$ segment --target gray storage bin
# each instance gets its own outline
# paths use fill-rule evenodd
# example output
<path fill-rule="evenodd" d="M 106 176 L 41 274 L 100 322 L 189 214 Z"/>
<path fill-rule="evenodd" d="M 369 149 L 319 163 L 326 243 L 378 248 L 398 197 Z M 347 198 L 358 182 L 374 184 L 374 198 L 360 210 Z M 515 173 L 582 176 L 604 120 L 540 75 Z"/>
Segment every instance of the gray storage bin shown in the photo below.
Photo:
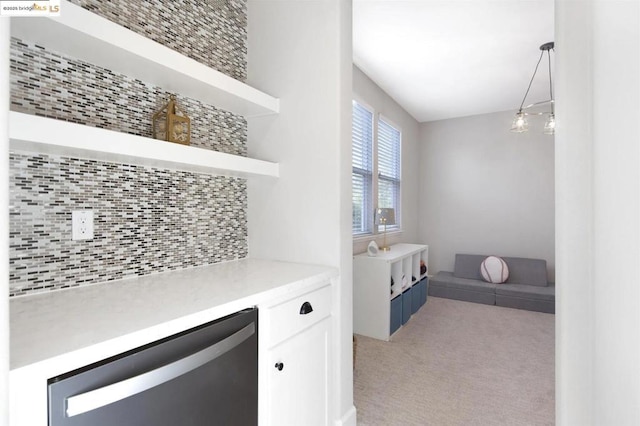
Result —
<path fill-rule="evenodd" d="M 428 284 L 429 280 L 428 277 L 424 277 L 419 283 L 420 293 L 420 304 L 421 306 L 425 304 L 427 300 L 428 294 Z"/>
<path fill-rule="evenodd" d="M 409 320 L 411 316 L 412 312 L 412 289 L 408 287 L 402 294 L 402 325 L 406 324 Z"/>
<path fill-rule="evenodd" d="M 399 295 L 390 301 L 391 306 L 390 311 L 390 334 L 392 334 L 399 329 L 402 324 L 402 297 L 403 296 Z"/>
<path fill-rule="evenodd" d="M 420 309 L 421 305 L 421 297 L 420 282 L 416 282 L 413 286 L 411 290 L 412 290 L 412 314 L 414 314 Z"/>

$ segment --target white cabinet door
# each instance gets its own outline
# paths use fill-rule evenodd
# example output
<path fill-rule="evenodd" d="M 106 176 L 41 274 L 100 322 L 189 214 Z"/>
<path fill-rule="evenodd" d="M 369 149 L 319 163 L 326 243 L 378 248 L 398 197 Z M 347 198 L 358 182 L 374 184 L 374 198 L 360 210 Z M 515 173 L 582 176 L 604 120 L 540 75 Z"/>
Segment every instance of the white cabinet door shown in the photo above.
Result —
<path fill-rule="evenodd" d="M 268 356 L 267 374 L 269 383 L 267 392 L 269 425 L 276 426 L 300 426 L 329 425 L 329 408 L 328 404 L 330 345 L 330 318 L 326 318 L 311 327 L 288 339 L 270 350 Z"/>

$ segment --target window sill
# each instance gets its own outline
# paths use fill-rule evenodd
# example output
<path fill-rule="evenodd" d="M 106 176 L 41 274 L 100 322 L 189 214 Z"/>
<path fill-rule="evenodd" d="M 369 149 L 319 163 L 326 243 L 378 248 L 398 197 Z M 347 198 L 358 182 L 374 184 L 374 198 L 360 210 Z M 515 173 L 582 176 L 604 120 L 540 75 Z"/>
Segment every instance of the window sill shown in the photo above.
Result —
<path fill-rule="evenodd" d="M 360 234 L 356 236 L 353 236 L 353 241 L 354 243 L 366 241 L 380 238 L 384 238 L 384 233 L 378 233 L 376 234 L 371 233 L 367 234 Z M 403 234 L 403 229 L 388 231 L 386 234 L 387 238 Z"/>

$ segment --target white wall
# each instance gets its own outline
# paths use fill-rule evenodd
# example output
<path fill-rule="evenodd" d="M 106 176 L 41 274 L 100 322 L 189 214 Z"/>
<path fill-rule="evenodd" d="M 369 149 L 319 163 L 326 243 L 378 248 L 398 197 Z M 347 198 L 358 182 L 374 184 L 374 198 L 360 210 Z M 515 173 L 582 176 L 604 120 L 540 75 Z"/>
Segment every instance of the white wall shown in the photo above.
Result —
<path fill-rule="evenodd" d="M 640 111 L 640 8 L 637 1 L 572 1 L 556 0 L 557 63 L 556 80 L 558 106 L 556 146 L 557 170 L 557 240 L 558 278 L 556 343 L 557 387 L 557 417 L 559 425 L 640 425 L 640 131 L 638 123 Z"/>
<path fill-rule="evenodd" d="M 360 100 L 380 114 L 401 128 L 402 134 L 402 141 L 401 152 L 402 156 L 401 197 L 402 232 L 389 234 L 387 238 L 387 244 L 393 244 L 398 242 L 415 243 L 421 243 L 418 232 L 418 176 L 419 158 L 415 155 L 419 147 L 418 132 L 420 124 L 356 66 L 353 65 L 353 93 L 356 100 Z M 372 238 L 354 240 L 353 253 L 363 253 Z M 381 234 L 376 237 L 377 245 L 382 246 L 383 238 Z"/>
<path fill-rule="evenodd" d="M 556 66 L 555 70 L 557 127 L 556 132 L 556 282 L 556 421 L 558 425 L 594 425 L 593 386 L 594 343 L 593 336 L 594 293 L 593 288 L 593 216 L 591 112 L 592 108 L 591 83 L 591 20 L 589 8 L 577 2 L 557 1 L 556 6 Z"/>
<path fill-rule="evenodd" d="M 553 282 L 555 268 L 554 235 L 554 137 L 542 134 L 543 119 L 539 117 L 530 119 L 530 132 L 518 134 L 509 131 L 514 111 L 488 114 L 423 123 L 420 129 L 419 174 L 420 178 L 419 201 L 419 218 L 420 240 L 429 245 L 429 261 L 430 273 L 434 274 L 441 270 L 452 271 L 456 253 L 485 254 L 546 259 L 550 278 Z"/>
<path fill-rule="evenodd" d="M 8 182 L 8 173 L 9 167 L 8 154 L 9 150 L 8 127 L 9 97 L 9 78 L 0 78 L 0 189 L 0 209 L 3 213 L 0 219 L 0 257 L 1 261 L 0 268 L 0 425 L 8 425 L 8 382 L 9 360 L 9 306 L 8 302 L 9 288 L 8 254 L 9 242 L 9 222 L 8 213 L 9 209 Z M 9 18 L 2 18 L 0 22 L 0 69 L 7 71 L 9 67 L 9 56 L 10 52 L 9 43 Z"/>
<path fill-rule="evenodd" d="M 336 362 L 332 371 L 335 387 L 330 394 L 334 409 L 332 416 L 337 424 L 355 424 L 355 409 L 353 405 L 352 351 L 352 293 L 350 225 L 351 217 L 350 129 L 351 123 L 351 2 L 340 0 L 297 1 L 293 0 L 249 0 L 248 5 L 248 83 L 281 99 L 281 110 L 277 116 L 248 119 L 248 150 L 250 156 L 280 162 L 280 178 L 271 180 L 250 180 L 248 186 L 249 254 L 253 257 L 327 265 L 340 268 L 340 280 L 334 288 L 334 335 L 339 343 L 334 354 Z"/>
<path fill-rule="evenodd" d="M 338 19 L 336 2 L 328 1 L 297 2 L 292 0 L 278 1 L 253 0 L 248 2 L 248 83 L 268 93 L 280 98 L 280 114 L 249 119 L 249 156 L 280 163 L 280 178 L 269 181 L 253 180 L 249 181 L 249 247 L 251 256 L 265 256 L 271 258 L 338 266 L 339 252 L 339 158 L 340 66 L 338 52 Z"/>
<path fill-rule="evenodd" d="M 352 240 L 352 146 L 351 142 L 352 122 L 352 0 L 343 0 L 341 4 L 340 17 L 340 73 L 341 77 L 340 86 L 340 100 L 341 104 L 340 121 L 340 198 L 341 205 L 340 214 L 340 249 L 341 253 L 340 266 L 342 287 L 340 291 L 340 322 L 337 326 L 342 344 L 339 353 L 340 365 L 334 370 L 334 377 L 340 389 L 335 393 L 337 412 L 335 425 L 356 426 L 356 410 L 353 399 L 353 347 L 352 343 L 353 331 Z"/>

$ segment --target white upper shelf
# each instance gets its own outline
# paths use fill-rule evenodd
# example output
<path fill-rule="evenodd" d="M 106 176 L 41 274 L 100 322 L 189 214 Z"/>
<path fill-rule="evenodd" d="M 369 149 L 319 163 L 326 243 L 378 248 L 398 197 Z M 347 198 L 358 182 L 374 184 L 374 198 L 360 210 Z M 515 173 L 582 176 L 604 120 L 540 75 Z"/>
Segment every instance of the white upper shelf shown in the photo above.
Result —
<path fill-rule="evenodd" d="M 279 100 L 147 38 L 71 3 L 61 0 L 60 17 L 45 17 L 11 18 L 11 35 L 32 42 L 52 50 L 158 86 L 168 91 L 196 99 L 219 108 L 247 117 L 279 113 Z"/>
<path fill-rule="evenodd" d="M 12 150 L 16 150 L 70 156 L 90 159 L 188 171 L 246 178 L 256 176 L 279 177 L 279 164 L 250 158 L 133 135 L 52 119 L 15 112 L 10 112 L 9 126 L 10 144 Z"/>

